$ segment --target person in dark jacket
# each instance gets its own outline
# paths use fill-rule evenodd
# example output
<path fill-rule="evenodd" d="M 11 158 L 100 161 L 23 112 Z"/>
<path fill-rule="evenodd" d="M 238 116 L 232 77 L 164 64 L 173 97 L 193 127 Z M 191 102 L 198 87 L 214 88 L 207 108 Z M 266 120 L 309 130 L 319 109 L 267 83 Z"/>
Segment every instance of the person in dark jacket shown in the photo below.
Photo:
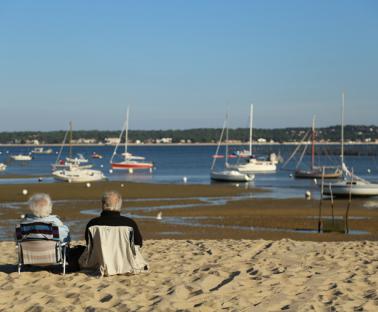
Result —
<path fill-rule="evenodd" d="M 134 244 L 142 247 L 143 243 L 141 234 L 137 225 L 135 221 L 127 217 L 121 215 L 120 213 L 122 205 L 122 199 L 120 194 L 114 191 L 110 191 L 103 194 L 102 199 L 102 212 L 100 216 L 90 220 L 86 227 L 85 234 L 86 243 L 88 244 L 89 236 L 89 228 L 96 225 L 117 226 L 128 226 L 133 228 L 134 236 Z"/>
<path fill-rule="evenodd" d="M 86 227 L 85 233 L 85 237 L 86 243 L 88 246 L 89 236 L 89 228 L 96 225 L 115 226 L 128 226 L 133 228 L 134 236 L 134 244 L 142 248 L 143 242 L 142 237 L 138 227 L 135 221 L 127 217 L 121 215 L 120 213 L 122 205 L 122 200 L 121 196 L 118 192 L 112 191 L 108 191 L 103 194 L 102 199 L 102 211 L 100 216 L 93 219 L 89 221 Z M 86 246 L 79 245 L 70 249 L 68 255 L 69 271 L 74 272 L 79 271 L 79 264 L 78 262 L 81 255 L 85 251 Z"/>

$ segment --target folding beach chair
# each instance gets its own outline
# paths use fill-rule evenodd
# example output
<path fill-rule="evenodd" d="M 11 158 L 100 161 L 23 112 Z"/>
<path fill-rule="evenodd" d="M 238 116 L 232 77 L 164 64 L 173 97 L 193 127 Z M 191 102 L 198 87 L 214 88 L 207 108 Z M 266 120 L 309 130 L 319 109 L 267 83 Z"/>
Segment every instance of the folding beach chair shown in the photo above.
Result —
<path fill-rule="evenodd" d="M 68 244 L 60 242 L 59 237 L 59 231 L 58 227 L 48 223 L 35 222 L 35 223 L 16 225 L 16 241 L 18 252 L 18 272 L 20 275 L 22 265 L 62 265 L 63 275 L 65 274 L 66 260 L 66 255 Z"/>
<path fill-rule="evenodd" d="M 89 240 L 86 248 L 79 260 L 80 267 L 83 269 L 89 269 L 99 271 L 102 276 L 107 275 L 124 274 L 128 273 L 135 274 L 148 271 L 148 265 L 139 251 L 139 246 L 134 245 L 134 233 L 132 227 L 124 226 L 91 226 L 89 229 Z"/>

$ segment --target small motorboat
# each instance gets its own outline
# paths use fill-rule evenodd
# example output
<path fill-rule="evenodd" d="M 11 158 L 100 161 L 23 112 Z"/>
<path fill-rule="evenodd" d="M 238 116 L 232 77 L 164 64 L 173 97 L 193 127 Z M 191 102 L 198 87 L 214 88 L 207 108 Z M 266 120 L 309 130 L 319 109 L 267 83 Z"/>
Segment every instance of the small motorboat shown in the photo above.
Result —
<path fill-rule="evenodd" d="M 103 157 L 103 156 L 95 152 L 93 152 L 91 156 L 92 158 L 97 159 L 102 159 Z"/>
<path fill-rule="evenodd" d="M 52 154 L 53 152 L 53 150 L 51 148 L 45 149 L 42 147 L 36 147 L 38 148 L 34 148 L 31 152 L 31 153 L 36 154 Z"/>
<path fill-rule="evenodd" d="M 18 161 L 28 161 L 32 160 L 32 156 L 31 155 L 19 154 L 17 155 L 10 155 L 11 159 Z"/>

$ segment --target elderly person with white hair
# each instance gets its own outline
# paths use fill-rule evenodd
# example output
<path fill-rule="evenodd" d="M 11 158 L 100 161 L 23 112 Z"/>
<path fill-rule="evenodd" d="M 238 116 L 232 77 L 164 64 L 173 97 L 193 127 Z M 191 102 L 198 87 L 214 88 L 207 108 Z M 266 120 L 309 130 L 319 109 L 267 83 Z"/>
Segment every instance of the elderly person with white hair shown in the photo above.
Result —
<path fill-rule="evenodd" d="M 44 193 L 39 193 L 33 195 L 28 202 L 31 213 L 26 214 L 21 221 L 22 224 L 34 223 L 35 222 L 50 223 L 55 226 L 58 226 L 59 231 L 59 235 L 60 241 L 65 242 L 70 242 L 69 228 L 65 225 L 63 223 L 56 215 L 52 215 L 52 203 L 51 199 L 49 195 Z"/>

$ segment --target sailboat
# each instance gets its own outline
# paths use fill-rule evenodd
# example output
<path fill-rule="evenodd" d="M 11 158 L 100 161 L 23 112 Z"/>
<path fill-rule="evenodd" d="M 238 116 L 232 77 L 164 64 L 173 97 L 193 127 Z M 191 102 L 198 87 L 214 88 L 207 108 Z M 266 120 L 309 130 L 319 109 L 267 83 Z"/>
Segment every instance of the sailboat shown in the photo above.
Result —
<path fill-rule="evenodd" d="M 129 108 L 128 106 L 125 123 L 120 135 L 118 142 L 115 148 L 110 161 L 111 167 L 112 169 L 121 170 L 128 170 L 131 174 L 134 169 L 148 169 L 151 173 L 154 166 L 152 162 L 145 161 L 144 157 L 133 155 L 128 152 L 128 136 L 129 114 Z M 125 132 L 124 153 L 122 153 L 123 160 L 119 162 L 113 162 L 114 158 L 117 154 L 117 150 L 122 138 L 123 132 Z"/>
<path fill-rule="evenodd" d="M 343 180 L 328 184 L 323 186 L 323 194 L 326 195 L 343 197 L 347 196 L 356 197 L 360 196 L 363 197 L 378 196 L 378 183 L 372 183 L 355 175 L 349 171 L 344 161 L 344 93 L 342 93 L 342 102 L 341 135 L 341 166 L 343 174 L 344 179 Z"/>
<path fill-rule="evenodd" d="M 321 167 L 315 165 L 315 144 L 316 138 L 315 121 L 316 117 L 314 116 L 313 118 L 311 135 L 312 139 L 311 163 L 311 170 L 304 170 L 298 168 L 301 163 L 300 160 L 297 165 L 297 169 L 295 170 L 294 177 L 300 179 L 312 179 L 316 178 L 321 179 L 319 178 L 328 179 L 335 179 L 340 178 L 342 174 L 342 170 L 338 167 L 330 166 L 325 166 Z"/>
<path fill-rule="evenodd" d="M 238 164 L 240 163 L 230 165 L 228 163 L 228 168 L 237 170 L 244 173 L 267 173 L 276 172 L 277 168 L 277 158 L 275 154 L 272 154 L 269 160 L 256 159 L 253 155 L 252 150 L 252 141 L 253 119 L 253 106 L 251 103 L 250 110 L 250 115 L 249 122 L 250 120 L 249 145 L 249 151 L 242 151 L 239 156 L 248 158 L 246 163 Z"/>
<path fill-rule="evenodd" d="M 100 170 L 96 170 L 92 169 L 92 165 L 82 165 L 78 158 L 72 158 L 72 147 L 71 143 L 72 135 L 72 124 L 70 121 L 70 126 L 68 131 L 66 133 L 59 153 L 56 162 L 53 166 L 52 176 L 56 179 L 61 181 L 73 183 L 86 182 L 91 182 L 103 180 L 106 178 Z M 60 160 L 61 153 L 66 142 L 68 132 L 70 133 L 69 148 L 69 157 L 66 158 L 66 160 Z"/>
<path fill-rule="evenodd" d="M 254 178 L 254 174 L 247 174 L 231 168 L 229 168 L 228 163 L 228 123 L 228 116 L 226 116 L 217 148 L 215 155 L 218 155 L 223 136 L 225 129 L 226 129 L 226 137 L 225 160 L 225 168 L 219 171 L 214 169 L 217 157 L 213 157 L 213 162 L 211 168 L 210 176 L 212 180 L 220 181 L 225 182 L 251 182 Z"/>

